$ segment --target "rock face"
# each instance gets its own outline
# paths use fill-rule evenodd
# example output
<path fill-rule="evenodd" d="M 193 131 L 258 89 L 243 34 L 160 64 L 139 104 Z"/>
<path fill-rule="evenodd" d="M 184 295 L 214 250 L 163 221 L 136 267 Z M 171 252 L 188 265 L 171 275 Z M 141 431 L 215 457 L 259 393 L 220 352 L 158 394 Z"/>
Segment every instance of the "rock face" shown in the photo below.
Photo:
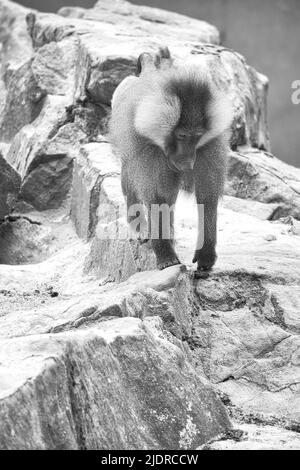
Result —
<path fill-rule="evenodd" d="M 142 322 L 136 319 L 107 321 L 101 328 L 92 328 L 87 331 L 45 336 L 37 336 L 11 340 L 2 343 L 1 354 L 5 362 L 9 356 L 5 385 L 1 391 L 1 421 L 0 442 L 1 448 L 17 449 L 127 449 L 194 448 L 225 430 L 229 425 L 227 415 L 221 402 L 210 389 L 199 381 L 179 347 L 160 337 L 153 322 Z M 11 369 L 15 370 L 13 376 L 9 375 Z"/>
<path fill-rule="evenodd" d="M 7 63 L 20 64 L 27 60 L 31 57 L 33 49 L 31 41 L 27 31 L 25 20 L 26 15 L 31 11 L 16 3 L 11 2 L 7 0 L 1 0 L 0 7 L 1 26 L 0 33 L 1 34 L 0 39 L 2 47 L 1 48 L 1 61 L 5 66 Z"/>
<path fill-rule="evenodd" d="M 271 154 L 253 149 L 242 149 L 238 152 L 232 153 L 229 163 L 227 187 L 225 192 L 229 195 L 244 199 L 253 200 L 274 205 L 274 212 L 268 217 L 271 219 L 277 219 L 289 215 L 300 220 L 300 170 L 284 163 L 277 159 Z"/>
<path fill-rule="evenodd" d="M 9 215 L 0 228 L 0 447 L 4 449 L 117 449 L 274 448 L 280 440 L 283 448 L 299 448 L 300 403 L 299 398 L 300 267 L 299 210 L 300 173 L 271 155 L 266 116 L 267 79 L 247 64 L 242 56 L 219 45 L 218 32 L 212 25 L 161 10 L 134 6 L 124 1 L 100 1 L 91 9 L 63 7 L 57 15 L 36 13 L 9 1 L 0 0 L 1 45 L 0 118 L 0 220 Z M 211 276 L 195 281 L 190 267 L 196 235 L 196 207 L 181 194 L 176 209 L 177 249 L 183 264 L 158 272 L 150 246 L 130 241 L 125 220 L 118 157 L 114 155 L 106 137 L 112 94 L 121 80 L 134 72 L 138 55 L 167 44 L 178 62 L 192 56 L 199 69 L 205 60 L 216 82 L 226 87 L 235 109 L 226 194 L 219 213 L 219 260 Z"/>
<path fill-rule="evenodd" d="M 17 199 L 20 187 L 21 179 L 19 175 L 16 171 L 4 158 L 0 153 L 0 222 L 10 212 L 14 205 Z"/>

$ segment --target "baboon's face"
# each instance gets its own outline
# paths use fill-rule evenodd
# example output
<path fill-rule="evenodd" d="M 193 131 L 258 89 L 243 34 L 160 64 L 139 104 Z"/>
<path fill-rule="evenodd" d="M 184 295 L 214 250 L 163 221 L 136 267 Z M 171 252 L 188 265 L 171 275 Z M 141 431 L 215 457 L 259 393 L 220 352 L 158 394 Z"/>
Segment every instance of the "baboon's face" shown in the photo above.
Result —
<path fill-rule="evenodd" d="M 190 81 L 184 81 L 179 84 L 174 83 L 170 91 L 174 93 L 175 98 L 179 104 L 178 108 L 180 111 L 178 116 L 178 120 L 173 130 L 166 140 L 165 152 L 172 167 L 173 166 L 179 171 L 188 171 L 193 169 L 196 157 L 196 148 L 201 145 L 202 139 L 209 130 L 211 123 L 209 111 L 209 106 L 212 100 L 212 94 L 209 87 L 205 84 L 192 80 Z"/>
<path fill-rule="evenodd" d="M 177 128 L 167 141 L 166 148 L 165 152 L 169 162 L 176 170 L 181 171 L 187 171 L 193 169 L 196 157 L 196 150 L 198 144 L 205 132 L 205 129 L 199 128 L 196 130 L 188 130 L 180 128 Z"/>

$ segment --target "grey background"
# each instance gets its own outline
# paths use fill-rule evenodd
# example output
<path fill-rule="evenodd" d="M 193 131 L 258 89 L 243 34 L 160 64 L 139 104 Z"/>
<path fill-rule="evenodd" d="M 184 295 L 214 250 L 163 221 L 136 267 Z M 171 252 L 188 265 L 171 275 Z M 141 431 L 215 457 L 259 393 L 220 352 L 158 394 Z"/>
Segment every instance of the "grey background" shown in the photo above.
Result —
<path fill-rule="evenodd" d="M 142 1 L 132 0 L 134 4 L 145 4 L 171 10 L 207 21 L 217 26 L 221 32 L 223 43 L 243 54 L 249 63 L 268 76 L 270 80 L 269 107 L 269 118 L 272 148 L 273 153 L 280 158 L 296 166 L 300 166 L 300 105 L 292 104 L 291 99 L 292 90 L 291 86 L 293 81 L 300 80 L 300 0 L 146 0 Z M 21 4 L 44 11 L 57 11 L 61 6 L 68 5 L 90 7 L 96 2 L 92 0 L 46 0 L 42 1 L 34 0 L 18 0 Z"/>

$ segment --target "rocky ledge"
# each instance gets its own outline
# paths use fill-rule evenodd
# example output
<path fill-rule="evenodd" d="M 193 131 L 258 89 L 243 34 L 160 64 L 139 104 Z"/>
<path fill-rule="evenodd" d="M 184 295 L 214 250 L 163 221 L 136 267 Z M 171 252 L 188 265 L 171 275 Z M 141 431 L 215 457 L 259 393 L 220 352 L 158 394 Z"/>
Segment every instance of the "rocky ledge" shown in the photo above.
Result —
<path fill-rule="evenodd" d="M 91 9 L 63 7 L 56 15 L 31 11 L 9 1 L 1 0 L 0 155 L 0 447 L 4 449 L 208 449 L 300 449 L 300 237 L 300 170 L 286 165 L 271 154 L 266 115 L 268 79 L 246 64 L 242 56 L 219 45 L 218 31 L 207 23 L 160 10 L 134 6 L 124 1 L 99 2 Z M 156 271 L 154 256 L 147 244 L 140 246 L 125 239 L 103 239 L 101 233 L 109 227 L 125 227 L 120 211 L 123 201 L 119 177 L 120 165 L 105 137 L 112 93 L 121 80 L 133 72 L 139 53 L 167 44 L 175 57 L 182 59 L 192 54 L 196 63 L 205 60 L 213 70 L 215 79 L 227 87 L 236 109 L 226 192 L 219 210 L 219 260 L 208 278 L 194 279 L 191 262 L 196 233 L 194 204 L 180 195 L 176 212 L 177 246 L 184 265 Z"/>

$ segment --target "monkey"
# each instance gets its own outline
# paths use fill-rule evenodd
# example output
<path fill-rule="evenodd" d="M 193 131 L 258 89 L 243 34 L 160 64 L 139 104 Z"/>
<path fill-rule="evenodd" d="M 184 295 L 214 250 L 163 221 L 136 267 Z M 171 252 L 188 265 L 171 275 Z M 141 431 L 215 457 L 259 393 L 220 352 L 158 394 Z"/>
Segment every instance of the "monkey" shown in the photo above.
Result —
<path fill-rule="evenodd" d="M 198 207 L 204 205 L 204 221 L 199 208 L 198 213 L 198 239 L 192 263 L 197 263 L 197 272 L 212 270 L 217 258 L 216 250 L 217 234 L 217 210 L 219 200 L 223 192 L 226 173 L 226 162 L 229 151 L 230 128 L 232 121 L 232 107 L 224 91 L 218 90 L 206 68 L 192 63 L 175 64 L 171 56 L 168 48 L 163 48 L 154 56 L 149 53 L 142 53 L 137 60 L 137 76 L 130 76 L 124 79 L 117 88 L 112 99 L 112 110 L 109 127 L 110 141 L 121 157 L 121 180 L 122 190 L 127 202 L 128 212 L 132 205 L 141 204 L 146 208 L 145 214 L 140 214 L 143 221 L 147 212 L 149 233 L 158 233 L 150 240 L 155 253 L 158 268 L 163 269 L 180 263 L 174 247 L 174 217 L 172 212 L 170 219 L 170 237 L 163 236 L 164 222 L 161 212 L 157 218 L 151 215 L 151 208 L 163 205 L 174 207 L 179 191 L 184 183 L 187 190 L 194 193 Z M 204 241 L 199 243 L 201 223 L 204 223 Z M 128 216 L 128 222 L 132 222 L 132 216 Z"/>

